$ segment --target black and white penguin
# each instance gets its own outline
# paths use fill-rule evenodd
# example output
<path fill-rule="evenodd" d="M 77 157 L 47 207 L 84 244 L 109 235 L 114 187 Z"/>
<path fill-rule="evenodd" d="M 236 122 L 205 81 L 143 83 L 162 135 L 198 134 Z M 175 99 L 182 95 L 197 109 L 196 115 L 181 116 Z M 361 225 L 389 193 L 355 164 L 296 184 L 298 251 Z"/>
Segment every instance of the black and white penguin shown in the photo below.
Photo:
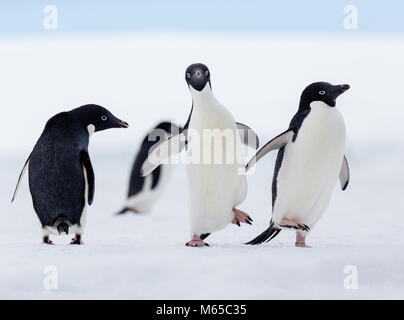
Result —
<path fill-rule="evenodd" d="M 137 213 L 142 213 L 149 212 L 160 196 L 167 182 L 172 169 L 170 165 L 160 165 L 151 173 L 144 177 L 141 174 L 141 169 L 153 146 L 165 140 L 174 134 L 177 135 L 182 128 L 171 122 L 165 121 L 160 123 L 156 126 L 144 137 L 132 168 L 126 205 L 118 214 L 122 214 L 131 211 Z"/>
<path fill-rule="evenodd" d="M 47 244 L 53 244 L 49 238 L 49 234 L 74 233 L 75 235 L 70 244 L 82 244 L 82 238 L 87 206 L 92 204 L 95 190 L 95 177 L 88 151 L 89 139 L 94 132 L 100 131 L 112 128 L 127 128 L 129 124 L 117 118 L 106 109 L 97 105 L 85 105 L 70 111 L 57 114 L 48 121 L 39 139 L 25 164 L 18 181 L 12 200 L 16 197 L 21 181 L 27 168 L 29 173 L 29 186 L 33 202 L 34 209 L 39 219 L 41 226 L 41 234 L 43 242 Z"/>
<path fill-rule="evenodd" d="M 251 224 L 252 219 L 244 212 L 236 208 L 244 201 L 247 193 L 247 184 L 245 175 L 244 160 L 242 156 L 242 143 L 258 148 L 258 138 L 250 128 L 235 121 L 232 115 L 215 97 L 212 92 L 209 69 L 203 64 L 198 63 L 190 66 L 186 69 L 185 78 L 192 96 L 192 108 L 187 122 L 180 134 L 172 137 L 158 146 L 149 156 L 142 169 L 144 175 L 150 172 L 163 161 L 167 160 L 172 153 L 179 152 L 186 147 L 188 159 L 187 167 L 190 195 L 190 204 L 191 239 L 186 246 L 198 247 L 207 245 L 203 240 L 210 234 L 223 228 L 231 222 L 240 226 L 240 222 Z M 158 151 L 162 154 L 159 161 L 155 156 Z M 211 144 L 212 138 L 219 143 L 215 145 Z"/>
<path fill-rule="evenodd" d="M 267 143 L 246 166 L 247 170 L 266 154 L 272 150 L 279 149 L 274 172 L 272 186 L 272 217 L 269 228 L 247 244 L 258 244 L 269 241 L 275 237 L 282 229 L 296 229 L 296 247 L 306 247 L 305 238 L 309 232 L 323 215 L 329 203 L 334 186 L 339 176 L 342 190 L 346 190 L 349 180 L 349 169 L 347 161 L 344 155 L 346 133 L 344 119 L 336 107 L 336 98 L 351 87 L 347 85 L 334 85 L 324 82 L 317 82 L 306 87 L 302 93 L 298 111 L 293 118 L 287 130 Z"/>

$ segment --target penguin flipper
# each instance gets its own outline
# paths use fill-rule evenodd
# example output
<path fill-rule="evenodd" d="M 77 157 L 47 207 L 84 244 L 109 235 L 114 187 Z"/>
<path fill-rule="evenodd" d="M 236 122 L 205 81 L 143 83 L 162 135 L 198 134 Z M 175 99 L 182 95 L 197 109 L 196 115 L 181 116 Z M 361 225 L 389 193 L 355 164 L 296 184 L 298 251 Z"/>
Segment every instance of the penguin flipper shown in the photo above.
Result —
<path fill-rule="evenodd" d="M 95 176 L 91 162 L 88 152 L 84 150 L 83 149 L 80 153 L 80 160 L 82 164 L 86 171 L 88 187 L 88 203 L 90 206 L 93 202 L 95 190 Z"/>
<path fill-rule="evenodd" d="M 259 145 L 259 140 L 258 136 L 251 128 L 244 124 L 237 122 L 236 123 L 238 132 L 239 132 L 241 139 L 242 143 L 247 146 L 256 149 L 258 149 Z"/>
<path fill-rule="evenodd" d="M 246 167 L 246 171 L 247 171 L 253 166 L 263 157 L 268 153 L 273 150 L 279 149 L 285 146 L 293 137 L 294 133 L 293 129 L 289 129 L 281 134 L 274 138 L 262 147 L 251 160 L 247 163 Z"/>
<path fill-rule="evenodd" d="M 130 209 L 126 207 L 124 207 L 121 211 L 117 212 L 116 215 L 120 215 L 124 214 L 129 211 L 130 211 Z"/>
<path fill-rule="evenodd" d="M 339 176 L 341 187 L 342 190 L 345 191 L 349 183 L 350 176 L 350 172 L 348 163 L 346 158 L 344 154 L 343 162 Z"/>
<path fill-rule="evenodd" d="M 187 138 L 184 132 L 174 135 L 151 148 L 151 151 L 142 166 L 141 172 L 142 178 L 148 175 L 160 165 L 165 164 L 169 161 L 168 160 L 172 155 L 180 153 L 185 147 Z"/>
<path fill-rule="evenodd" d="M 15 199 L 19 190 L 21 182 L 25 174 L 26 170 L 27 170 L 31 155 L 30 155 L 26 161 L 23 168 L 20 173 L 16 187 L 14 192 L 13 195 L 11 202 L 13 202 Z"/>

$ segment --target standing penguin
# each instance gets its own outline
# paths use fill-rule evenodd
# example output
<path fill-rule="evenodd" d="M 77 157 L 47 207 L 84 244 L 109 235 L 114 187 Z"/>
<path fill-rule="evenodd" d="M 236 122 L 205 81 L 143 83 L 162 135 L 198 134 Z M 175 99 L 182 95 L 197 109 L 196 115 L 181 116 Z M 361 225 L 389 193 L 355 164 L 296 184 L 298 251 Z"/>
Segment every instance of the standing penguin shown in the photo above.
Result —
<path fill-rule="evenodd" d="M 185 245 L 195 247 L 208 246 L 203 240 L 211 233 L 221 229 L 231 223 L 240 226 L 240 222 L 251 224 L 252 219 L 244 212 L 235 208 L 244 201 L 247 193 L 247 185 L 243 161 L 238 157 L 243 154 L 241 144 L 244 143 L 257 149 L 258 145 L 258 139 L 251 129 L 244 125 L 236 122 L 230 112 L 218 101 L 212 93 L 209 69 L 201 63 L 189 66 L 185 73 L 185 79 L 189 87 L 193 102 L 191 112 L 184 128 L 177 137 L 173 137 L 162 143 L 150 154 L 142 169 L 144 175 L 150 172 L 173 153 L 179 152 L 187 146 L 188 155 L 191 160 L 187 167 L 190 195 L 190 206 L 191 240 Z M 163 155 L 158 162 L 154 156 L 159 150 Z M 212 138 L 217 142 L 222 145 L 211 145 Z M 220 159 L 212 163 L 212 159 Z M 237 129 L 243 129 L 239 133 Z"/>
<path fill-rule="evenodd" d="M 140 213 L 149 212 L 154 204 L 161 194 L 168 179 L 171 169 L 169 165 L 160 165 L 151 173 L 144 177 L 141 174 L 141 169 L 144 163 L 147 158 L 152 147 L 174 134 L 178 134 L 182 128 L 180 128 L 172 122 L 165 121 L 158 124 L 143 140 L 137 155 L 132 169 L 129 187 L 127 203 L 123 209 L 117 214 L 123 214 L 128 211 L 132 211 L 136 213 Z"/>
<path fill-rule="evenodd" d="M 347 85 L 333 85 L 323 82 L 318 82 L 310 85 L 302 92 L 298 111 L 293 118 L 287 131 L 276 137 L 266 144 L 246 166 L 247 170 L 266 154 L 272 150 L 279 149 L 274 172 L 272 186 L 272 218 L 268 229 L 247 244 L 258 244 L 269 241 L 275 237 L 282 229 L 296 229 L 296 247 L 306 247 L 305 238 L 324 213 L 328 205 L 335 183 L 339 176 L 342 190 L 346 189 L 349 182 L 349 167 L 344 153 L 345 147 L 345 124 L 341 113 L 335 108 L 337 97 L 351 87 Z"/>
<path fill-rule="evenodd" d="M 97 105 L 85 105 L 67 112 L 63 112 L 56 115 L 47 122 L 46 126 L 24 166 L 19 178 L 12 201 L 14 201 L 24 174 L 27 168 L 29 172 L 29 185 L 35 211 L 41 224 L 41 234 L 43 242 L 47 244 L 53 244 L 49 237 L 50 233 L 74 233 L 75 235 L 70 244 L 82 244 L 82 236 L 85 219 L 87 204 L 91 205 L 93 201 L 95 188 L 95 177 L 88 151 L 89 139 L 94 132 L 112 128 L 129 128 L 127 123 L 118 119 L 106 109 Z"/>

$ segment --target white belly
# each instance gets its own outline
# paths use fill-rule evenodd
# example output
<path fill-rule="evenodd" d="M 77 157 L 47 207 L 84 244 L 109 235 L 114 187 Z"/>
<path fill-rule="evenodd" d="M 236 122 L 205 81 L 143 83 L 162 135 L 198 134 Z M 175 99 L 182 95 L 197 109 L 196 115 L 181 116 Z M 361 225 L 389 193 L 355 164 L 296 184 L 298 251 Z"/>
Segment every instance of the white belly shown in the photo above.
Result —
<path fill-rule="evenodd" d="M 189 145 L 187 154 L 189 163 L 187 169 L 190 192 L 190 213 L 191 233 L 199 235 L 205 233 L 210 233 L 223 228 L 231 222 L 234 216 L 232 209 L 237 205 L 244 201 L 247 191 L 247 185 L 245 175 L 240 174 L 244 169 L 244 161 L 242 157 L 241 141 L 236 129 L 235 121 L 231 114 L 220 104 L 213 106 L 199 106 L 195 108 L 189 126 Z M 203 135 L 210 133 L 212 129 L 217 131 L 217 140 L 209 146 L 210 137 Z M 225 132 L 225 136 L 220 136 L 219 129 L 221 133 Z M 194 139 L 193 135 L 200 135 Z M 199 138 L 200 143 L 196 142 Z"/>
<path fill-rule="evenodd" d="M 345 146 L 345 126 L 344 121 L 340 113 L 336 108 L 332 108 L 321 102 L 312 102 L 311 111 L 304 121 L 299 131 L 296 141 L 288 143 L 285 149 L 283 161 L 277 179 L 277 196 L 273 213 L 273 221 L 278 224 L 284 218 L 298 221 L 312 227 L 321 218 L 327 207 L 334 187 L 339 175 L 342 164 Z"/>

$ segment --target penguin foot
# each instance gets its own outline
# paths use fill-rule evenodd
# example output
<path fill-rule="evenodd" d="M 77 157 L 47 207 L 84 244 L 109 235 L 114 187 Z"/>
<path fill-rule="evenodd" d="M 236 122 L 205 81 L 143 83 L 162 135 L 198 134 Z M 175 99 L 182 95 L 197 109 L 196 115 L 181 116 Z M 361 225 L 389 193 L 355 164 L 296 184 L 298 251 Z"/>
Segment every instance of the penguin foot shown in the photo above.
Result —
<path fill-rule="evenodd" d="M 300 243 L 296 242 L 295 245 L 295 247 L 306 248 L 311 248 L 311 246 L 309 246 L 304 243 Z"/>
<path fill-rule="evenodd" d="M 191 247 L 200 247 L 209 246 L 209 244 L 204 242 L 200 237 L 201 236 L 194 235 L 192 239 L 188 243 L 187 241 L 186 246 Z"/>
<path fill-rule="evenodd" d="M 300 232 L 296 232 L 296 238 L 295 247 L 307 248 L 311 248 L 310 246 L 306 245 L 305 240 L 305 235 Z"/>
<path fill-rule="evenodd" d="M 251 217 L 245 212 L 235 208 L 233 208 L 234 215 L 234 219 L 232 220 L 232 224 L 237 224 L 240 228 L 240 222 L 242 223 L 246 223 L 251 225 L 253 221 Z"/>
<path fill-rule="evenodd" d="M 44 236 L 46 237 L 43 237 L 43 244 L 53 245 L 54 243 L 50 240 L 48 236 Z"/>
<path fill-rule="evenodd" d="M 278 225 L 282 228 L 287 228 L 299 230 L 308 232 L 311 229 L 305 224 L 303 224 L 293 220 L 286 219 L 282 219 L 281 223 Z"/>
<path fill-rule="evenodd" d="M 71 240 L 70 245 L 80 245 L 84 244 L 83 239 L 82 241 L 81 235 L 76 235 L 73 239 L 72 237 L 72 242 Z"/>

